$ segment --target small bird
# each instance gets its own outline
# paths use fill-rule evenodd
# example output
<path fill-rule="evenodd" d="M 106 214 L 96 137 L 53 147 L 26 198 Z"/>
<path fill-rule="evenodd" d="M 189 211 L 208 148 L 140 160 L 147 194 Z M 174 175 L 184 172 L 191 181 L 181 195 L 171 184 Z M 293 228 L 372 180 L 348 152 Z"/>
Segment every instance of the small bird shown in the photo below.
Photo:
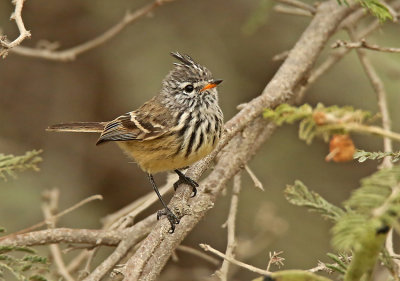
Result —
<path fill-rule="evenodd" d="M 170 54 L 179 61 L 164 79 L 159 93 L 136 110 L 124 114 L 109 122 L 73 122 L 53 125 L 47 128 L 48 131 L 69 132 L 92 132 L 101 133 L 96 145 L 108 142 L 116 142 L 125 153 L 134 159 L 141 169 L 146 172 L 153 188 L 164 208 L 157 212 L 157 219 L 164 215 L 168 218 L 171 225 L 170 233 L 175 231 L 175 224 L 179 224 L 179 219 L 167 206 L 159 192 L 153 177 L 155 173 L 166 171 L 175 171 L 179 177 L 178 181 L 174 183 L 174 190 L 182 183 L 191 185 L 194 197 L 197 191 L 198 184 L 180 171 L 208 155 L 216 146 L 221 137 L 223 125 L 223 114 L 219 106 L 216 86 L 220 84 L 223 80 L 215 80 L 208 69 L 194 61 L 189 55 L 184 55 L 177 52 Z"/>

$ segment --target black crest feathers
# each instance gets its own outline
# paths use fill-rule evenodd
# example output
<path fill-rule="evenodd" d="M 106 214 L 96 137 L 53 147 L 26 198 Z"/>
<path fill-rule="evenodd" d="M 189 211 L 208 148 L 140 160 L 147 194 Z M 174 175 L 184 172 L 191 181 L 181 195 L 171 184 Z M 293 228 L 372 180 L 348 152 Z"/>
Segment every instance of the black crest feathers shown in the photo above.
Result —
<path fill-rule="evenodd" d="M 183 54 L 183 55 L 178 52 L 171 52 L 171 55 L 175 58 L 181 62 L 185 65 L 190 66 L 196 65 L 196 63 L 189 55 Z"/>

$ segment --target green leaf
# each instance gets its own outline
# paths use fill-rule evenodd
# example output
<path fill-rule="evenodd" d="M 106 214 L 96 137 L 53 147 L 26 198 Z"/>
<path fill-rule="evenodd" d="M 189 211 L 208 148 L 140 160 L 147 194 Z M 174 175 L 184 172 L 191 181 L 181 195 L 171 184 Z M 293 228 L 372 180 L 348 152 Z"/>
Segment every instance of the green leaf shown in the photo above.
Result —
<path fill-rule="evenodd" d="M 16 178 L 16 171 L 20 172 L 29 169 L 36 171 L 40 170 L 38 169 L 38 163 L 42 162 L 42 158 L 39 156 L 42 152 L 42 150 L 33 150 L 25 153 L 25 155 L 20 156 L 8 155 L 0 154 L 0 176 L 3 180 L 7 180 L 7 175 Z"/>
<path fill-rule="evenodd" d="M 364 7 L 369 10 L 370 13 L 379 19 L 379 21 L 383 22 L 387 20 L 393 20 L 393 18 L 388 9 L 385 5 L 378 0 L 359 0 L 360 4 Z"/>
<path fill-rule="evenodd" d="M 13 251 L 24 252 L 34 254 L 35 252 L 36 251 L 32 249 L 27 247 L 13 246 L 0 246 L 0 254 L 8 253 L 9 252 Z"/>
<path fill-rule="evenodd" d="M 345 214 L 344 210 L 330 203 L 318 194 L 312 191 L 309 191 L 307 187 L 300 181 L 295 181 L 295 185 L 288 185 L 284 192 L 285 197 L 291 204 L 299 206 L 303 206 L 308 207 L 310 211 L 314 211 L 319 213 L 325 218 L 335 221 Z"/>
<path fill-rule="evenodd" d="M 295 122 L 300 121 L 299 130 L 299 138 L 303 140 L 309 145 L 315 137 L 321 137 L 327 142 L 332 134 L 345 133 L 347 131 L 343 128 L 331 128 L 333 125 L 342 124 L 361 124 L 370 121 L 371 115 L 368 111 L 356 110 L 352 107 L 347 106 L 343 107 L 334 106 L 326 107 L 322 104 L 318 104 L 314 109 L 309 105 L 305 104 L 299 107 L 292 106 L 288 104 L 282 104 L 274 109 L 264 109 L 263 117 L 270 120 L 279 126 L 285 123 L 292 124 Z"/>
<path fill-rule="evenodd" d="M 395 162 L 399 161 L 400 157 L 400 151 L 396 152 L 369 152 L 362 150 L 357 150 L 353 157 L 354 159 L 358 159 L 359 162 L 363 162 L 369 159 L 370 160 L 379 160 L 384 158 L 385 157 L 391 157 L 391 161 L 394 162 Z"/>

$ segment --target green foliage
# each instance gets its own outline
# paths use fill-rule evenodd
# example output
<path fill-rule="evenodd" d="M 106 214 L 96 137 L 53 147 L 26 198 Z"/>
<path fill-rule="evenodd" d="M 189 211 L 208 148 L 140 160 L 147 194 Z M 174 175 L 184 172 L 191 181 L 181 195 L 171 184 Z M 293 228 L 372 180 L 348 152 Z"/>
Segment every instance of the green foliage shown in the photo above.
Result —
<path fill-rule="evenodd" d="M 378 0 L 358 0 L 358 1 L 362 7 L 366 8 L 370 13 L 376 17 L 382 22 L 386 21 L 387 20 L 393 20 L 393 18 L 388 9 L 385 5 Z M 344 4 L 348 5 L 348 4 L 347 0 L 337 0 L 339 4 Z"/>
<path fill-rule="evenodd" d="M 326 107 L 322 104 L 318 104 L 314 109 L 309 105 L 305 104 L 299 107 L 292 106 L 288 104 L 282 104 L 274 109 L 265 109 L 263 116 L 274 122 L 279 126 L 285 123 L 292 124 L 295 122 L 300 121 L 299 130 L 299 138 L 310 144 L 316 136 L 322 137 L 327 142 L 332 134 L 342 134 L 346 132 L 346 130 L 344 126 L 336 128 L 337 127 L 332 128 L 331 124 L 340 124 L 353 123 L 360 124 L 371 120 L 371 115 L 368 111 L 356 110 L 352 107 L 342 107 L 334 106 Z"/>
<path fill-rule="evenodd" d="M 349 200 L 345 201 L 345 206 L 349 211 L 339 219 L 333 230 L 333 245 L 337 248 L 353 251 L 353 259 L 346 273 L 345 278 L 346 281 L 360 280 L 362 278 L 368 279 L 379 256 L 388 231 L 396 223 L 400 216 L 400 167 L 396 166 L 391 169 L 383 169 L 366 178 L 361 181 L 361 187 L 355 190 L 352 194 Z"/>
<path fill-rule="evenodd" d="M 336 248 L 345 251 L 352 252 L 352 258 L 350 264 L 343 263 L 343 259 L 330 254 L 335 263 L 326 267 L 339 272 L 344 273 L 344 280 L 348 281 L 369 280 L 378 257 L 388 269 L 393 271 L 394 265 L 387 253 L 381 251 L 389 229 L 394 226 L 397 227 L 397 222 L 400 217 L 400 166 L 394 166 L 393 168 L 380 170 L 361 181 L 361 186 L 353 192 L 351 196 L 344 204 L 345 209 L 341 209 L 331 204 L 316 193 L 311 191 L 300 181 L 296 181 L 294 185 L 286 188 L 285 193 L 287 200 L 291 203 L 300 206 L 305 206 L 336 222 L 332 230 L 333 237 L 332 242 Z"/>
<path fill-rule="evenodd" d="M 400 215 L 400 166 L 395 166 L 390 169 L 383 169 L 366 178 L 361 181 L 361 187 L 355 190 L 349 200 L 345 203 L 348 207 L 369 218 L 378 218 L 385 224 L 393 225 L 393 223 Z"/>
<path fill-rule="evenodd" d="M 16 178 L 16 171 L 23 171 L 27 169 L 31 169 L 37 171 L 39 170 L 37 164 L 42 162 L 42 158 L 39 156 L 42 152 L 42 150 L 33 150 L 25 153 L 25 155 L 20 156 L 8 155 L 0 154 L 0 177 L 7 181 L 7 175 Z"/>
<path fill-rule="evenodd" d="M 26 281 L 30 280 L 41 281 L 46 281 L 47 279 L 40 274 L 44 271 L 48 271 L 48 266 L 47 259 L 43 257 L 36 255 L 34 250 L 30 248 L 25 247 L 7 246 L 0 246 L 0 280 L 5 280 L 4 277 L 5 273 L 7 272 L 14 276 L 17 280 Z M 21 257 L 17 257 L 16 253 L 21 252 L 28 253 Z"/>
<path fill-rule="evenodd" d="M 338 272 L 339 274 L 344 275 L 345 274 L 351 259 L 348 254 L 342 253 L 338 255 L 331 253 L 327 253 L 327 255 L 330 259 L 334 261 L 335 262 L 330 264 L 328 263 L 324 264 L 326 267 L 334 272 Z"/>
<path fill-rule="evenodd" d="M 369 159 L 370 160 L 379 160 L 384 158 L 385 157 L 390 156 L 392 161 L 392 162 L 396 162 L 400 160 L 400 151 L 396 152 L 369 152 L 362 150 L 357 150 L 353 157 L 355 158 L 353 159 L 358 159 L 359 162 L 363 162 Z"/>
<path fill-rule="evenodd" d="M 379 1 L 377 0 L 361 0 L 360 2 L 362 6 L 369 10 L 370 12 L 382 22 L 386 21 L 387 20 L 393 20 L 393 18 L 389 11 L 387 7 Z"/>
<path fill-rule="evenodd" d="M 303 206 L 308 207 L 310 211 L 314 211 L 320 213 L 323 217 L 331 220 L 336 221 L 345 214 L 344 210 L 330 203 L 323 198 L 318 194 L 312 191 L 309 191 L 307 187 L 300 181 L 295 181 L 295 185 L 288 185 L 284 192 L 286 199 L 292 204 L 298 206 Z"/>

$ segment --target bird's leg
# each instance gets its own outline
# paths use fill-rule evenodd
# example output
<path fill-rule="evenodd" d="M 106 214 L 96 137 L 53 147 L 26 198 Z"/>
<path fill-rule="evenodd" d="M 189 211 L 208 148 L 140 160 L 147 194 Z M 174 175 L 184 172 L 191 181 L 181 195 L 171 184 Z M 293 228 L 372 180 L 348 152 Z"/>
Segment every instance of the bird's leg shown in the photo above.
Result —
<path fill-rule="evenodd" d="M 157 213 L 157 220 L 158 220 L 164 215 L 167 217 L 171 225 L 170 233 L 173 233 L 175 229 L 175 224 L 179 224 L 179 220 L 173 212 L 168 208 L 166 204 L 162 198 L 161 194 L 160 194 L 155 182 L 152 174 L 148 173 L 148 177 L 151 183 L 154 190 L 158 197 L 164 208 L 163 210 L 159 210 Z"/>
<path fill-rule="evenodd" d="M 196 182 L 190 178 L 184 175 L 180 170 L 176 169 L 177 170 L 173 170 L 178 174 L 179 178 L 178 181 L 175 182 L 173 186 L 174 186 L 174 190 L 176 191 L 176 190 L 180 184 L 187 184 L 191 186 L 192 187 L 192 191 L 193 193 L 191 197 L 192 197 L 196 196 L 197 192 L 196 186 L 197 187 L 199 186 L 197 182 Z"/>

